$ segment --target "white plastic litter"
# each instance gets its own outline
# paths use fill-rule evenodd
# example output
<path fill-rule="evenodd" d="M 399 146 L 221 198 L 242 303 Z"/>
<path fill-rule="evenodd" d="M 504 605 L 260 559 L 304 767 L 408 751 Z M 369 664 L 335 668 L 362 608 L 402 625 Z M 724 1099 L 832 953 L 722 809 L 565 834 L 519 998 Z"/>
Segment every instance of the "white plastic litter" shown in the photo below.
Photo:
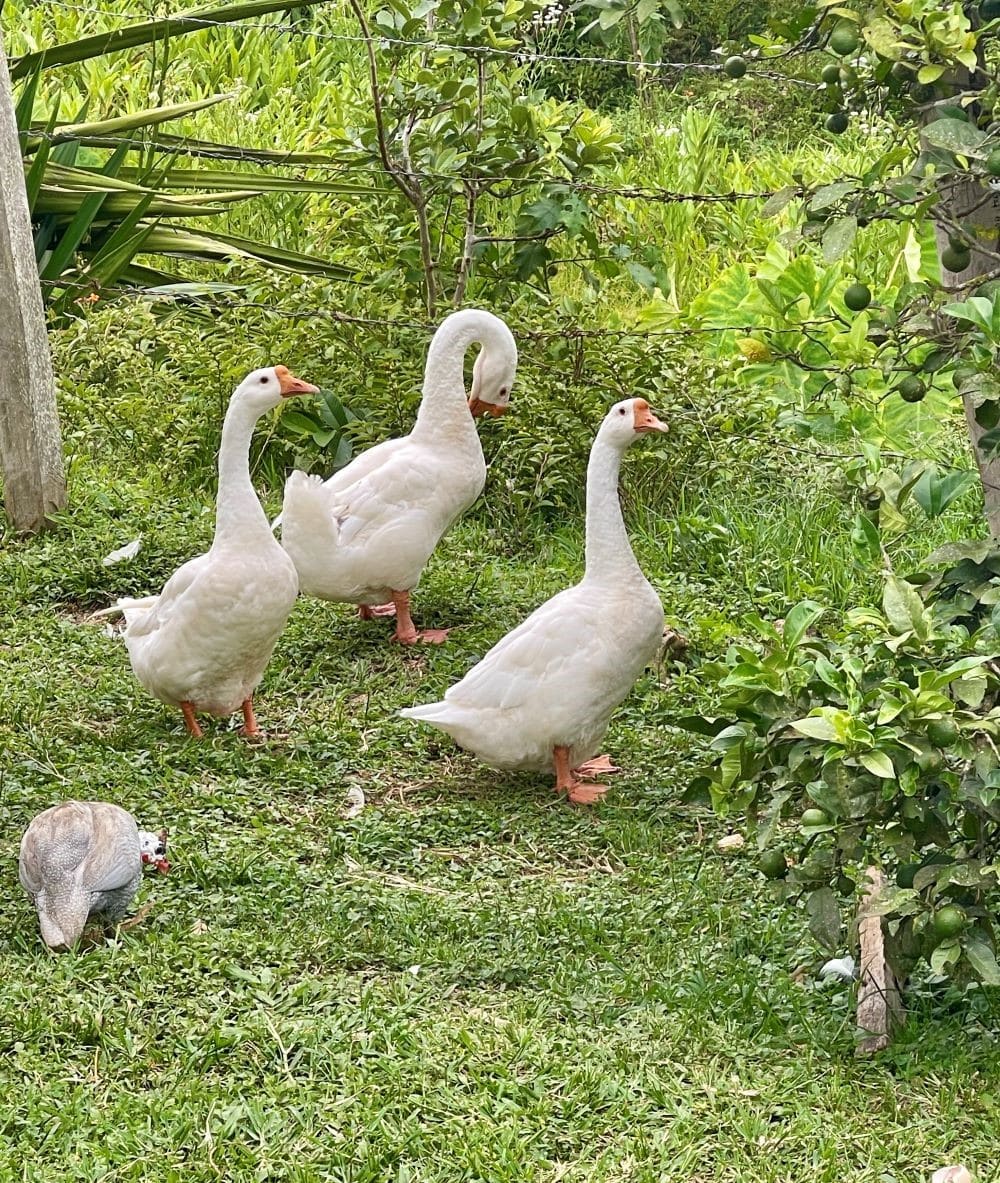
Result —
<path fill-rule="evenodd" d="M 853 980 L 856 975 L 856 964 L 853 956 L 847 955 L 841 958 L 828 960 L 819 971 L 819 978 L 834 976 L 846 980 Z"/>
<path fill-rule="evenodd" d="M 745 843 L 744 837 L 737 833 L 727 835 L 717 841 L 717 847 L 720 851 L 733 850 L 742 848 Z"/>
<path fill-rule="evenodd" d="M 968 1170 L 962 1165 L 952 1165 L 938 1169 L 932 1176 L 931 1183 L 973 1183 L 973 1178 Z"/>
<path fill-rule="evenodd" d="M 346 797 L 346 803 L 341 815 L 348 820 L 359 815 L 365 807 L 366 803 L 365 797 L 361 788 L 357 786 L 352 786 L 347 790 Z"/>
<path fill-rule="evenodd" d="M 121 562 L 133 559 L 138 554 L 141 547 L 141 535 L 124 546 L 112 551 L 101 560 L 104 567 L 109 567 Z"/>

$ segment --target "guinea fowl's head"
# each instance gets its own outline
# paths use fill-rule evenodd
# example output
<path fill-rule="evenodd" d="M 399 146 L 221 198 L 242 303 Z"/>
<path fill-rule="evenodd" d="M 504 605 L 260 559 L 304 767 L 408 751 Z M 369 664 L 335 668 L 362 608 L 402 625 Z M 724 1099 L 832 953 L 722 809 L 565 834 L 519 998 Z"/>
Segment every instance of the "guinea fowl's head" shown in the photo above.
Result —
<path fill-rule="evenodd" d="M 233 396 L 233 402 L 240 402 L 250 407 L 259 415 L 281 404 L 283 400 L 296 395 L 318 393 L 318 388 L 298 378 L 282 365 L 257 369 L 250 373 L 237 388 Z"/>
<path fill-rule="evenodd" d="M 167 848 L 167 831 L 164 827 L 157 833 L 145 831 L 139 831 L 141 861 L 143 865 L 152 864 L 162 873 L 166 873 L 169 869 L 170 865 L 165 856 Z"/>

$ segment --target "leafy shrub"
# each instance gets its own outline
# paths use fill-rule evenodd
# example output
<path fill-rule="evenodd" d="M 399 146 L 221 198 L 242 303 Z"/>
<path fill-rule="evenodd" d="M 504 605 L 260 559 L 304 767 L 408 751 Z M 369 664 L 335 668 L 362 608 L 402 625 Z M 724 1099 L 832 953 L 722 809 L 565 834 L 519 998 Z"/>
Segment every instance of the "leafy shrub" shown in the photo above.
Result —
<path fill-rule="evenodd" d="M 911 582 L 887 575 L 881 608 L 849 611 L 839 635 L 818 636 L 813 630 L 826 613 L 818 603 L 802 601 L 777 625 L 749 617 L 756 643 L 732 645 L 724 660 L 703 669 L 719 691 L 722 717 L 679 720 L 681 727 L 711 735 L 712 760 L 694 789 L 708 791 L 719 813 L 746 810 L 756 830 L 765 874 L 776 879 L 778 894 L 789 901 L 805 898 L 813 935 L 830 950 L 839 945 L 842 929 L 837 895 L 855 897 L 865 866 L 880 865 L 896 885 L 878 907 L 887 920 L 892 953 L 905 971 L 923 956 L 935 972 L 1000 985 L 994 917 L 1000 900 L 1000 787 L 998 673 L 991 657 L 999 641 L 991 610 L 981 629 L 970 597 L 996 598 L 1000 556 L 976 546 L 947 575 L 928 580 L 926 601 Z M 989 579 L 974 586 L 959 575 L 963 562 L 988 562 Z"/>

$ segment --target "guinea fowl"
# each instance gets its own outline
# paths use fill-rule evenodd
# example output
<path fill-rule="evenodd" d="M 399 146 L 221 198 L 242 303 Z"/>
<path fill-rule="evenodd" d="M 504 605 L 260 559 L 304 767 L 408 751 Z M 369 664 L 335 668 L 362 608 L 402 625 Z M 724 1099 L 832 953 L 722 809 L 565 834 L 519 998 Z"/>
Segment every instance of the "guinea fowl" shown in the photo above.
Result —
<path fill-rule="evenodd" d="M 165 829 L 157 833 L 139 830 L 134 817 L 120 806 L 104 802 L 67 801 L 48 809 L 34 818 L 21 840 L 18 878 L 37 910 L 43 942 L 54 950 L 65 951 L 76 945 L 90 916 L 99 915 L 112 924 L 122 918 L 138 890 L 144 865 L 155 865 L 162 873 L 168 870 Z"/>
<path fill-rule="evenodd" d="M 582 581 L 548 600 L 490 650 L 439 702 L 405 709 L 399 713 L 437 727 L 490 766 L 504 769 L 555 770 L 556 788 L 577 804 L 593 804 L 605 793 L 606 785 L 583 783 L 592 773 L 616 771 L 606 756 L 595 759 L 611 716 L 661 644 L 664 617 L 659 598 L 641 571 L 630 546 L 621 513 L 617 486 L 621 456 L 643 433 L 667 431 L 642 398 L 617 402 L 606 416 L 594 442 L 587 471 L 585 572 Z"/>

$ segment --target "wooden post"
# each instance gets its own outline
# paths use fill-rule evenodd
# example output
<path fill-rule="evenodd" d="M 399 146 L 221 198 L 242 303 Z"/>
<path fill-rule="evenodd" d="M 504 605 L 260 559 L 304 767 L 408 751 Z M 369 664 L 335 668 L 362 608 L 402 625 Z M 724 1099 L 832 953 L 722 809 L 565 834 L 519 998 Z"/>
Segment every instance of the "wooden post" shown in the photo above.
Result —
<path fill-rule="evenodd" d="M 66 495 L 62 453 L 53 374 L 36 263 L 6 55 L 0 37 L 0 463 L 5 511 L 16 532 L 35 532 L 45 526 L 47 515 L 65 505 Z"/>

